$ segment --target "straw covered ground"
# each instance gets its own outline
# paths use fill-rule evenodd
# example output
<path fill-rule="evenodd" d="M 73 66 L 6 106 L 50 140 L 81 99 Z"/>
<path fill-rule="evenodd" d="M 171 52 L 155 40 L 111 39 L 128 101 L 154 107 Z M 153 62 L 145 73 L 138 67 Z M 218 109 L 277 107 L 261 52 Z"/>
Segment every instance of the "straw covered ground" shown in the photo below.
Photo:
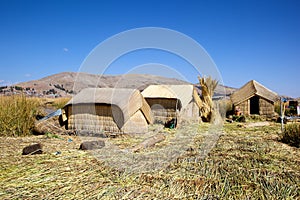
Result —
<path fill-rule="evenodd" d="M 0 199 L 300 199 L 300 149 L 278 142 L 280 126 L 272 123 L 268 126 L 261 127 L 249 126 L 240 126 L 236 123 L 224 125 L 222 133 L 216 135 L 218 140 L 210 144 L 211 148 L 202 149 L 211 141 L 206 139 L 210 137 L 209 124 L 189 125 L 177 131 L 169 130 L 162 130 L 161 133 L 166 135 L 166 139 L 154 147 L 137 152 L 136 155 L 143 155 L 153 151 L 158 151 L 172 142 L 176 144 L 180 140 L 172 140 L 179 134 L 195 132 L 193 142 L 187 146 L 184 153 L 179 156 L 168 165 L 158 170 L 150 172 L 131 173 L 111 165 L 104 160 L 98 159 L 89 151 L 78 150 L 82 139 L 74 136 L 48 134 L 40 136 L 12 137 L 1 137 L 0 142 L 1 153 L 0 172 Z M 143 140 L 142 135 L 128 136 L 124 136 L 110 139 L 114 145 L 118 146 L 122 149 L 130 149 Z M 43 146 L 43 154 L 22 156 L 22 148 L 34 142 L 40 142 Z M 207 150 L 205 157 L 203 151 Z"/>

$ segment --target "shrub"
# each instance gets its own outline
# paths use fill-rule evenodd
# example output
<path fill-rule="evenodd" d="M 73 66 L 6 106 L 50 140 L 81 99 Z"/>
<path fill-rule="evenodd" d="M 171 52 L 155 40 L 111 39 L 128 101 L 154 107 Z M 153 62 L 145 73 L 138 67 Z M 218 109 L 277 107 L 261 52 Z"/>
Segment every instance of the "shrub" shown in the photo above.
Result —
<path fill-rule="evenodd" d="M 260 121 L 266 121 L 266 116 L 263 115 L 253 114 L 247 117 L 249 121 L 255 121 L 253 122 Z"/>
<path fill-rule="evenodd" d="M 65 87 L 64 89 L 63 85 L 58 85 L 60 84 L 55 85 L 54 83 L 54 87 L 60 90 L 65 91 Z"/>
<path fill-rule="evenodd" d="M 246 117 L 244 115 L 236 116 L 238 115 L 233 115 L 232 120 L 238 122 L 246 122 Z"/>
<path fill-rule="evenodd" d="M 0 136 L 23 136 L 31 134 L 31 130 L 33 129 L 35 121 L 35 117 L 39 110 L 39 100 L 36 98 L 27 98 L 22 95 L 20 96 L 4 96 L 0 97 Z"/>
<path fill-rule="evenodd" d="M 274 104 L 274 110 L 277 114 L 281 115 L 281 112 L 280 101 L 276 101 Z"/>
<path fill-rule="evenodd" d="M 281 138 L 281 141 L 288 144 L 292 146 L 298 147 L 299 149 L 300 145 L 300 124 L 298 123 L 293 123 L 291 124 L 287 124 Z"/>
<path fill-rule="evenodd" d="M 219 112 L 222 116 L 223 117 L 229 117 L 227 116 L 232 115 L 234 114 L 233 109 L 233 105 L 231 100 L 227 99 L 223 99 L 219 100 L 215 100 L 214 103 L 214 107 L 219 110 Z"/>
<path fill-rule="evenodd" d="M 23 89 L 23 88 L 19 86 L 15 86 L 15 90 L 17 90 L 22 91 Z"/>

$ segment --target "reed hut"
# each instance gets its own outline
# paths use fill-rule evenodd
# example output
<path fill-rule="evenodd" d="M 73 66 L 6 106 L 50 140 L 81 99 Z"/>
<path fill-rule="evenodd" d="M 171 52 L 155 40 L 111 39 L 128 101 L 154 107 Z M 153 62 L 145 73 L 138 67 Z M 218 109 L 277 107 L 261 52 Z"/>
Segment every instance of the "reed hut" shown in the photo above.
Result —
<path fill-rule="evenodd" d="M 193 85 L 151 85 L 141 92 L 147 102 L 151 108 L 152 112 L 154 116 L 154 121 L 157 123 L 164 123 L 171 118 L 177 118 L 179 123 L 182 119 L 191 120 L 199 120 L 200 115 L 200 111 L 201 101 L 196 90 Z"/>
<path fill-rule="evenodd" d="M 235 110 L 239 109 L 244 115 L 250 115 L 255 114 L 268 116 L 272 116 L 274 113 L 274 102 L 278 99 L 278 95 L 274 92 L 266 88 L 266 87 L 254 80 L 251 80 L 238 90 L 231 95 L 231 99 Z"/>
<path fill-rule="evenodd" d="M 103 88 L 88 88 L 84 89 L 71 99 L 64 107 L 62 117 L 67 129 L 72 130 L 84 130 L 93 132 L 128 133 L 142 133 L 147 132 L 149 123 L 150 125 L 153 121 L 151 110 L 149 106 L 139 91 L 134 89 L 125 89 Z"/>

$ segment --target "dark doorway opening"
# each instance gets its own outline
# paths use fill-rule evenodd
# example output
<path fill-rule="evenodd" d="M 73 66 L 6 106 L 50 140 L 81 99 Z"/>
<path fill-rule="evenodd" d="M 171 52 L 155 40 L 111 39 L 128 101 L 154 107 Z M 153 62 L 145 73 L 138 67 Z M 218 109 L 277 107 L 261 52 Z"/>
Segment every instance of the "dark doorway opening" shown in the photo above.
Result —
<path fill-rule="evenodd" d="M 257 96 L 252 96 L 254 97 L 250 98 L 250 114 L 259 114 L 259 97 Z"/>

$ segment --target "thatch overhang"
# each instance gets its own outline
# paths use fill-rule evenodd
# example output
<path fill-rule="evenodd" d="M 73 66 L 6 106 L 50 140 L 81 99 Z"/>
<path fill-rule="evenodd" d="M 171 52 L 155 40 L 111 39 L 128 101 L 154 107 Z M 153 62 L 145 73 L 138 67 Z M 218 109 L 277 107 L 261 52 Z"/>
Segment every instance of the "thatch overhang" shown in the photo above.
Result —
<path fill-rule="evenodd" d="M 251 80 L 243 86 L 238 90 L 231 95 L 231 99 L 234 105 L 236 105 L 256 95 L 257 95 L 263 98 L 272 102 L 274 102 L 278 99 L 278 95 L 274 92 L 267 88 L 261 84 L 254 80 Z"/>
<path fill-rule="evenodd" d="M 198 95 L 196 90 L 193 85 L 149 85 L 143 92 L 142 90 L 142 95 L 146 98 L 161 98 L 178 99 L 180 102 L 182 108 L 184 108 L 194 99 L 198 106 L 200 107 L 201 101 L 199 96 Z"/>

